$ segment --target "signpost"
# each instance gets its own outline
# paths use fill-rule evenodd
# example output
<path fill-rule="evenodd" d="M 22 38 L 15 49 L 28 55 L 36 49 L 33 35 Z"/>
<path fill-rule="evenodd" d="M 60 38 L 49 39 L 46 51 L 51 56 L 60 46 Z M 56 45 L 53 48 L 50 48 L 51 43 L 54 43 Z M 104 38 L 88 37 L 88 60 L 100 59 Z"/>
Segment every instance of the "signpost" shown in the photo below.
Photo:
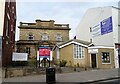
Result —
<path fill-rule="evenodd" d="M 50 47 L 48 46 L 40 46 L 39 49 L 39 68 L 40 66 L 40 58 L 44 58 L 42 59 L 46 58 L 47 59 L 48 57 L 49 61 L 49 68 L 50 66 Z"/>

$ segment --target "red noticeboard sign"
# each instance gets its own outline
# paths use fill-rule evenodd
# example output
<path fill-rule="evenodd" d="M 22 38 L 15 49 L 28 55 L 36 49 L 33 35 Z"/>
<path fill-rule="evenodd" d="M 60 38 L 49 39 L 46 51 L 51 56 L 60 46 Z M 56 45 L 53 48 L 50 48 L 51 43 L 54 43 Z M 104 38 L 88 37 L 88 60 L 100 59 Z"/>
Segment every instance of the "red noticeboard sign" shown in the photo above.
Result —
<path fill-rule="evenodd" d="M 50 48 L 45 46 L 41 47 L 39 47 L 39 56 L 42 57 L 42 56 L 46 57 L 50 56 Z"/>

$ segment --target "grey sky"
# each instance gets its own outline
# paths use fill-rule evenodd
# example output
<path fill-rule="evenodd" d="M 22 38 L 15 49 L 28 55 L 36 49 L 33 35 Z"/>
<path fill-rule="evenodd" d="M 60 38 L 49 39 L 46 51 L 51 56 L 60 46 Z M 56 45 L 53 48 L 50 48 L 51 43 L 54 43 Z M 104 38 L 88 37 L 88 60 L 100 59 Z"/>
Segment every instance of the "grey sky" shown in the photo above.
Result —
<path fill-rule="evenodd" d="M 27 2 L 29 1 L 24 1 L 18 0 L 17 5 L 17 26 L 19 26 L 19 22 L 35 22 L 36 19 L 47 20 L 55 20 L 55 23 L 62 24 L 70 24 L 71 31 L 70 32 L 70 38 L 73 38 L 76 34 L 75 35 L 77 25 L 80 23 L 81 19 L 85 13 L 87 9 L 97 7 L 113 6 L 117 7 L 118 6 L 118 2 L 114 0 L 111 0 L 115 2 L 86 2 L 88 1 L 82 2 L 84 1 L 73 2 L 67 1 L 69 2 L 55 2 L 53 1 L 55 0 L 51 0 L 54 2 L 47 2 L 46 0 L 45 0 L 46 2 L 42 1 L 44 2 L 37 1 L 35 0 L 35 2 L 31 1 Z M 16 40 L 19 40 L 19 30 L 17 27 L 16 34 Z"/>

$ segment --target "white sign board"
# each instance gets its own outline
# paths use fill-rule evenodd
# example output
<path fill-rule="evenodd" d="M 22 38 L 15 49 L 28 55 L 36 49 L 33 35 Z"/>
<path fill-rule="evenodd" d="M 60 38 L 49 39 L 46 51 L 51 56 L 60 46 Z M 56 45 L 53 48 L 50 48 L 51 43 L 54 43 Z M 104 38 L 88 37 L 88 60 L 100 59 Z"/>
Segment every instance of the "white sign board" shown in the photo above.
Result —
<path fill-rule="evenodd" d="M 28 53 L 16 53 L 14 52 L 12 56 L 12 61 L 27 61 L 28 59 Z"/>
<path fill-rule="evenodd" d="M 88 53 L 98 53 L 98 49 L 90 49 L 89 48 Z"/>
<path fill-rule="evenodd" d="M 101 33 L 100 24 L 97 25 L 93 27 L 92 28 L 92 37 L 96 37 L 101 35 Z"/>

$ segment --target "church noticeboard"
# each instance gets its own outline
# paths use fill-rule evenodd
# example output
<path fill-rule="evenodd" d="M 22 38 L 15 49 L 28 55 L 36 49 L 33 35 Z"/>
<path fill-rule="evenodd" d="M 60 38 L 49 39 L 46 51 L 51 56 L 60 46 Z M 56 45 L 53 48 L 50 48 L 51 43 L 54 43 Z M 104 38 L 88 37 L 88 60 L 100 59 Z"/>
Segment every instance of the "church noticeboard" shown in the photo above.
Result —
<path fill-rule="evenodd" d="M 101 35 L 103 35 L 109 33 L 113 31 L 112 24 L 112 17 L 110 17 L 104 20 L 100 23 L 101 25 Z"/>
<path fill-rule="evenodd" d="M 109 34 L 107 33 L 113 32 L 112 20 L 112 16 L 108 18 L 107 18 L 100 22 L 96 25 L 90 28 L 93 28 L 91 29 L 92 31 L 92 37 L 96 37 L 102 35 Z"/>
<path fill-rule="evenodd" d="M 50 48 L 47 46 L 40 46 L 39 49 L 39 57 L 50 57 Z"/>

